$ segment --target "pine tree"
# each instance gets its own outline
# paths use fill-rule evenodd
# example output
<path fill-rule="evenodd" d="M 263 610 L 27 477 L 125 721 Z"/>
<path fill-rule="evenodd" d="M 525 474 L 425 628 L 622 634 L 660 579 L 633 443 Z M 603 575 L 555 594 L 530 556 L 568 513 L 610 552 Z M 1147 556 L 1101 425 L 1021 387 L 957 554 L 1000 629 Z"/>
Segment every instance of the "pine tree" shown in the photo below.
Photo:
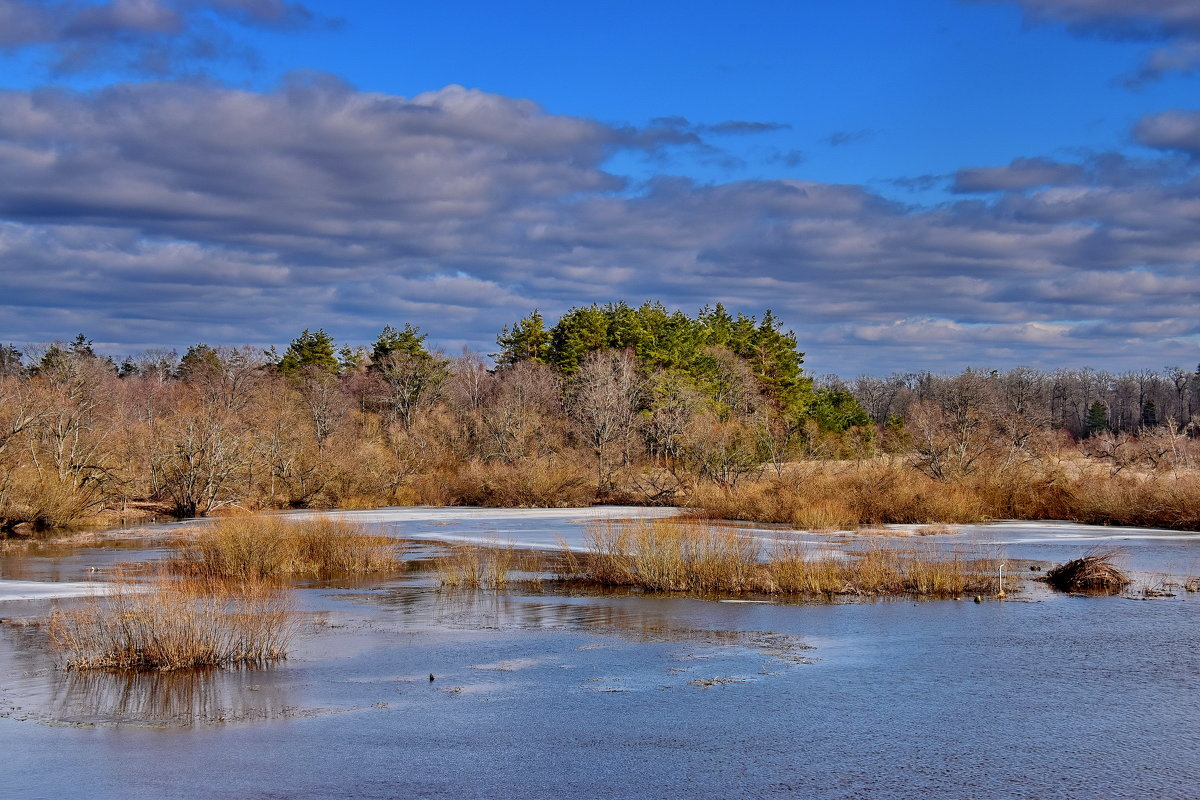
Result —
<path fill-rule="evenodd" d="M 1108 410 L 1102 401 L 1098 399 L 1090 404 L 1087 415 L 1087 432 L 1089 436 L 1096 435 L 1110 429 L 1109 421 Z"/>
<path fill-rule="evenodd" d="M 370 360 L 373 365 L 381 363 L 388 356 L 394 354 L 404 354 L 415 358 L 430 357 L 423 344 L 428 335 L 421 333 L 419 328 L 406 322 L 402 330 L 398 330 L 390 325 L 385 326 L 372 346 Z"/>
<path fill-rule="evenodd" d="M 287 349 L 276 365 L 279 372 L 285 375 L 293 375 L 303 369 L 309 368 L 314 370 L 336 374 L 339 368 L 334 339 L 322 329 L 312 332 L 307 328 L 299 336 L 290 343 Z"/>
<path fill-rule="evenodd" d="M 506 325 L 496 340 L 502 351 L 493 355 L 501 366 L 509 365 L 524 361 L 532 361 L 536 363 L 545 363 L 549 345 L 549 333 L 545 330 L 544 319 L 536 308 L 529 316 L 516 323 L 511 330 Z"/>
<path fill-rule="evenodd" d="M 1157 410 L 1156 405 L 1153 400 L 1147 400 L 1143 405 L 1141 413 L 1141 426 L 1145 428 L 1152 428 L 1157 427 L 1158 423 Z"/>

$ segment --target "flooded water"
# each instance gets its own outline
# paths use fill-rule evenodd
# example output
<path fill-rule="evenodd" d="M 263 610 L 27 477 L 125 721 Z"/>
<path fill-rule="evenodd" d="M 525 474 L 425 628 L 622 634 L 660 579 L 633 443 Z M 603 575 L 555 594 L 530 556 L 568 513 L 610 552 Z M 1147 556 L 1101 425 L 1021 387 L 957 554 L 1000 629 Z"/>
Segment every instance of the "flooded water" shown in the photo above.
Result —
<path fill-rule="evenodd" d="M 372 580 L 308 583 L 295 591 L 305 622 L 290 659 L 268 668 L 157 674 L 72 673 L 59 668 L 42 625 L 52 609 L 80 603 L 79 592 L 102 584 L 125 563 L 161 557 L 166 528 L 87 545 L 0 553 L 0 796 L 18 798 L 390 798 L 394 797 L 779 798 L 1196 798 L 1200 782 L 1200 596 L 1179 590 L 1170 598 L 1084 598 L 1052 594 L 1036 583 L 1006 602 L 741 603 L 630 595 L 591 596 L 555 591 L 443 593 L 418 562 L 404 574 Z M 1126 564 L 1151 580 L 1200 574 L 1200 535 L 1042 523 L 1011 523 L 967 528 L 950 535 L 878 537 L 883 544 L 998 549 L 1015 564 L 1063 561 L 1097 546 L 1122 548 Z M 528 547 L 580 546 L 586 521 L 627 516 L 630 509 L 534 511 L 389 509 L 351 514 L 428 549 L 440 541 L 500 541 Z M 846 535 L 798 534 L 742 527 L 745 536 L 799 536 L 827 548 L 849 547 Z"/>

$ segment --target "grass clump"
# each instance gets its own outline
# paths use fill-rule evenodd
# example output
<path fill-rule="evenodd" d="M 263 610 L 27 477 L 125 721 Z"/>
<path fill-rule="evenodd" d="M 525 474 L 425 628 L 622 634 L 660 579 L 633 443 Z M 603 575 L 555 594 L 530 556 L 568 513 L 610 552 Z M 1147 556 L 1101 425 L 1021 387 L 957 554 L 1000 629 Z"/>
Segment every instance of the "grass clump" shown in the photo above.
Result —
<path fill-rule="evenodd" d="M 438 574 L 441 586 L 450 589 L 493 589 L 506 588 L 514 579 L 514 573 L 522 573 L 522 583 L 535 584 L 540 581 L 539 573 L 545 571 L 544 556 L 535 552 L 522 551 L 510 546 L 468 544 L 450 545 L 446 552 L 433 560 L 433 569 Z"/>
<path fill-rule="evenodd" d="M 104 669 L 173 670 L 205 666 L 255 665 L 284 658 L 296 627 L 295 616 L 286 597 L 262 582 L 240 583 L 173 579 L 163 576 L 144 589 L 119 583 L 111 594 L 94 599 L 80 609 L 54 611 L 48 628 L 52 644 L 64 654 L 67 669 Z"/>
<path fill-rule="evenodd" d="M 1114 594 L 1119 592 L 1131 583 L 1123 572 L 1115 566 L 1114 561 L 1119 554 L 1116 550 L 1091 553 L 1053 568 L 1046 572 L 1045 580 L 1052 587 L 1061 591 L 1106 594 Z"/>
<path fill-rule="evenodd" d="M 326 577 L 331 575 L 376 572 L 394 569 L 398 564 L 395 540 L 370 534 L 361 526 L 335 518 L 318 518 L 294 521 L 281 517 L 246 517 L 221 518 L 207 531 L 180 546 L 172 563 L 177 572 L 199 577 L 255 579 L 283 576 L 309 576 Z"/>
<path fill-rule="evenodd" d="M 805 545 L 790 539 L 778 542 L 766 554 L 756 539 L 739 535 L 735 530 L 709 524 L 680 524 L 665 520 L 650 520 L 630 526 L 596 525 L 589 530 L 587 552 L 580 554 L 565 550 L 559 570 L 564 579 L 666 592 L 787 594 L 832 597 L 836 595 L 950 597 L 966 594 L 996 594 L 999 590 L 996 566 L 991 560 L 929 549 L 919 552 L 877 547 L 852 552 L 846 557 L 811 553 Z"/>
<path fill-rule="evenodd" d="M 442 586 L 448 588 L 504 588 L 509 582 L 511 572 L 518 568 L 518 558 L 511 547 L 488 547 L 471 544 L 451 545 L 447 552 L 434 560 L 434 569 L 438 574 Z"/>

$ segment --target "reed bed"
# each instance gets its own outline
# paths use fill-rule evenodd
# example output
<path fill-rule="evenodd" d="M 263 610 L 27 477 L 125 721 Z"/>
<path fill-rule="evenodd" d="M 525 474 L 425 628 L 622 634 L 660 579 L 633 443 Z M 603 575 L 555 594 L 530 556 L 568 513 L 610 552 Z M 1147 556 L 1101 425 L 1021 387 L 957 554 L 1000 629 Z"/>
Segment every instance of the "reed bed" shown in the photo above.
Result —
<path fill-rule="evenodd" d="M 1082 523 L 1200 530 L 1200 471 L 1190 470 L 1110 474 L 1109 470 L 1037 460 L 1018 464 L 1002 464 L 945 480 L 935 479 L 897 458 L 883 458 L 854 462 L 811 462 L 795 465 L 781 474 L 745 481 L 730 489 L 702 483 L 693 490 L 687 502 L 707 518 L 779 523 L 809 530 L 851 529 L 858 526 L 888 524 L 974 523 L 992 519 L 1064 519 Z"/>
<path fill-rule="evenodd" d="M 587 551 L 579 554 L 565 549 L 558 570 L 564 580 L 665 592 L 778 594 L 832 597 L 838 595 L 883 596 L 954 597 L 969 594 L 993 595 L 999 592 L 996 561 L 936 549 L 904 550 L 876 546 L 850 552 L 844 559 L 810 551 L 803 543 L 782 540 L 765 552 L 756 540 L 739 535 L 730 529 L 703 523 L 682 524 L 664 520 L 651 520 L 630 525 L 598 524 L 589 528 Z"/>
<path fill-rule="evenodd" d="M 181 544 L 170 564 L 176 572 L 197 577 L 253 579 L 286 576 L 309 576 L 326 577 L 331 575 L 370 573 L 395 569 L 399 563 L 396 553 L 397 543 L 389 538 L 370 534 L 364 527 L 336 518 L 318 518 L 294 521 L 285 518 L 240 516 L 220 519 L 208 530 Z"/>
<path fill-rule="evenodd" d="M 514 579 L 514 573 L 527 573 L 529 581 L 538 581 L 537 575 L 545 569 L 544 560 L 539 554 L 522 551 L 510 546 L 467 544 L 451 545 L 444 554 L 434 559 L 433 568 L 438 576 L 442 587 L 450 589 L 493 589 L 506 588 Z"/>
<path fill-rule="evenodd" d="M 175 579 L 163 575 L 145 588 L 121 583 L 111 594 L 90 600 L 83 608 L 54 611 L 48 628 L 52 644 L 64 654 L 66 668 L 76 670 L 97 669 L 174 670 L 205 666 L 257 665 L 284 658 L 296 629 L 296 617 L 286 596 L 267 583 Z"/>

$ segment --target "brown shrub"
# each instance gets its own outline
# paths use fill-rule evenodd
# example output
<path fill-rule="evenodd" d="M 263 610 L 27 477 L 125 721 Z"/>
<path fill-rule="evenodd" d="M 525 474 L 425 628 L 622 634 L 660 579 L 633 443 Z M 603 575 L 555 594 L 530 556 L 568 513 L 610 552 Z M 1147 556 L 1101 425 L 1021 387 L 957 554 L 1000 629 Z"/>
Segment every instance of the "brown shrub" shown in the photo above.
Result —
<path fill-rule="evenodd" d="M 587 469 L 569 459 L 550 457 L 530 457 L 509 463 L 501 461 L 486 462 L 474 461 L 443 467 L 414 481 L 414 486 L 421 503 L 436 505 L 472 505 L 494 507 L 558 507 L 590 504 L 596 498 L 596 487 Z"/>

